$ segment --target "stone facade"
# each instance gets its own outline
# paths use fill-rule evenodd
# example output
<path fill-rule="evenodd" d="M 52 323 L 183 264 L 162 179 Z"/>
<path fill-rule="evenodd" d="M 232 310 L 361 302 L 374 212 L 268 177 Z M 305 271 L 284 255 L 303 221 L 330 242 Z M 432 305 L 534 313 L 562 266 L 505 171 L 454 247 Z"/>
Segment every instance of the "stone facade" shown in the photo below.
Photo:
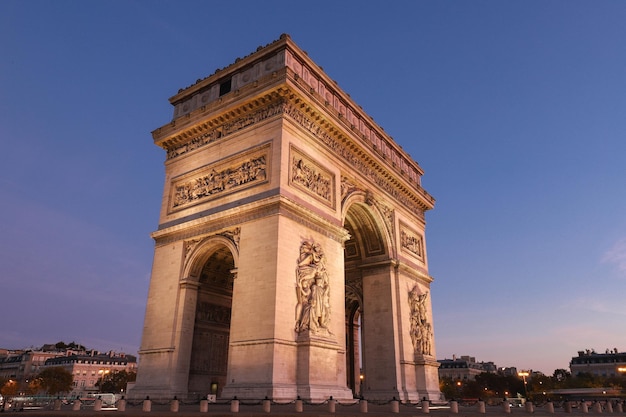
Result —
<path fill-rule="evenodd" d="M 434 200 L 420 185 L 422 169 L 285 34 L 276 41 L 182 90 L 169 100 L 174 107 L 174 120 L 153 132 L 154 143 L 166 150 L 165 183 L 158 231 L 154 231 L 155 253 L 142 340 L 138 378 L 130 398 L 192 398 L 212 393 L 220 397 L 324 400 L 331 396 L 339 400 L 361 395 L 370 399 L 439 399 L 439 391 L 430 299 L 430 282 L 426 253 L 424 212 L 434 207 Z"/>

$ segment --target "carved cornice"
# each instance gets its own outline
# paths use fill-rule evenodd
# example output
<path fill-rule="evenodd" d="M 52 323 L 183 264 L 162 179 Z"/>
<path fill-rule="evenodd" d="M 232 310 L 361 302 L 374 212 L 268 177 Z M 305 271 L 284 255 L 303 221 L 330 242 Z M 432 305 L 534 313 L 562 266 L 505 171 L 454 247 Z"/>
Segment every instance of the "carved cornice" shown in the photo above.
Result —
<path fill-rule="evenodd" d="M 235 341 L 231 340 L 230 345 L 237 347 L 245 346 L 264 345 L 274 345 L 297 346 L 296 342 L 289 340 L 272 338 L 270 339 L 261 339 L 249 340 Z"/>
<path fill-rule="evenodd" d="M 352 140 L 343 130 L 333 123 L 318 110 L 305 103 L 294 91 L 283 84 L 274 90 L 266 93 L 263 97 L 254 99 L 226 112 L 218 114 L 168 137 L 154 140 L 167 151 L 168 161 L 206 146 L 226 139 L 236 132 L 282 115 L 292 121 L 315 137 L 334 154 L 360 173 L 365 178 L 374 183 L 413 213 L 420 215 L 434 206 L 434 199 L 414 181 L 407 184 L 399 179 L 403 177 L 394 171 L 394 163 L 378 157 L 374 147 L 370 150 L 364 149 Z"/>
<path fill-rule="evenodd" d="M 221 211 L 219 216 L 204 216 L 192 221 L 181 221 L 180 224 L 151 233 L 157 245 L 161 245 L 182 240 L 195 240 L 202 239 L 218 232 L 223 233 L 234 230 L 241 224 L 265 217 L 276 215 L 282 215 L 342 244 L 349 236 L 344 228 L 321 217 L 316 213 L 285 197 L 276 195 L 250 204 L 248 207 L 240 206 L 235 209 Z"/>
<path fill-rule="evenodd" d="M 217 113 L 215 109 L 210 109 L 203 107 L 198 110 L 195 118 L 203 118 L 191 126 L 183 127 L 181 121 L 175 121 L 154 131 L 155 143 L 167 151 L 167 161 L 217 142 L 225 140 L 233 134 L 251 126 L 255 125 L 283 114 L 282 97 L 280 90 L 275 90 L 249 101 L 244 104 L 239 103 L 237 107 Z"/>
<path fill-rule="evenodd" d="M 349 137 L 339 131 L 327 120 L 323 119 L 316 110 L 304 104 L 294 95 L 289 96 L 290 101 L 285 106 L 285 115 L 302 128 L 313 135 L 335 155 L 346 162 L 351 168 L 356 170 L 365 178 L 373 182 L 409 210 L 418 215 L 424 211 L 432 208 L 434 204 L 434 199 L 415 183 L 410 189 L 405 185 L 390 171 L 386 170 L 384 166 L 364 150 L 351 141 Z"/>
<path fill-rule="evenodd" d="M 404 275 L 416 281 L 422 282 L 428 285 L 434 281 L 434 278 L 428 274 L 427 270 L 423 267 L 421 267 L 412 262 L 411 263 L 403 262 L 398 261 L 397 266 L 398 270 Z"/>
<path fill-rule="evenodd" d="M 285 34 L 280 39 L 267 45 L 193 85 L 183 89 L 169 100 L 183 113 L 175 113 L 175 120 L 153 132 L 155 143 L 168 151 L 168 160 L 224 139 L 241 130 L 278 117 L 283 114 L 314 135 L 333 152 L 390 195 L 414 214 L 433 208 L 435 200 L 420 185 L 422 168 L 379 126 L 316 64 Z M 214 92 L 226 80 L 232 78 L 232 90 L 223 95 Z M 286 107 L 284 99 L 291 104 Z"/>
<path fill-rule="evenodd" d="M 164 347 L 160 348 L 147 349 L 139 350 L 138 352 L 139 354 L 144 355 L 160 354 L 167 353 L 167 354 L 171 353 L 175 351 L 175 347 Z"/>

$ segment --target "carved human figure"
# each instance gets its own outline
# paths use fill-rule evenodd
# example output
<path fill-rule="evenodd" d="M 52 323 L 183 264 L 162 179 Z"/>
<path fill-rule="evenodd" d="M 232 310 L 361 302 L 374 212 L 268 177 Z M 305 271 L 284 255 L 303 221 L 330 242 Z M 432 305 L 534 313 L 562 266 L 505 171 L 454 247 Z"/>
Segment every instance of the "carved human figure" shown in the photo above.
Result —
<path fill-rule="evenodd" d="M 409 293 L 408 299 L 410 307 L 410 334 L 412 341 L 413 347 L 416 353 L 427 355 L 431 355 L 432 349 L 432 326 L 428 321 L 426 302 L 428 296 L 428 292 L 420 294 L 417 286 L 415 286 Z"/>
<path fill-rule="evenodd" d="M 327 289 L 322 277 L 317 273 L 315 277 L 315 282 L 311 289 L 309 305 L 310 305 L 309 316 L 309 328 L 314 331 L 318 331 L 320 329 L 327 329 L 327 325 L 329 320 L 329 310 L 330 308 L 327 296 Z"/>
<path fill-rule="evenodd" d="M 299 333 L 308 330 L 314 333 L 330 333 L 328 326 L 330 319 L 330 291 L 328 275 L 326 270 L 324 255 L 320 245 L 306 241 L 301 244 L 296 273 L 296 288 L 297 298 L 295 331 Z"/>

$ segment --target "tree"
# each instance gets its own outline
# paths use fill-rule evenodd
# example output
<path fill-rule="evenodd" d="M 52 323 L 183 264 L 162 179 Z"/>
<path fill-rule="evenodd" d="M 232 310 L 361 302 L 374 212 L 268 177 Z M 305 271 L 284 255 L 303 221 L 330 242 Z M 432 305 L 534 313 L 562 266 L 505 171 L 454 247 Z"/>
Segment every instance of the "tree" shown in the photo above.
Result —
<path fill-rule="evenodd" d="M 119 371 L 105 374 L 103 377 L 99 378 L 95 385 L 99 387 L 100 392 L 106 392 L 117 393 L 121 392 L 125 390 L 128 382 L 132 382 L 136 380 L 136 372 L 128 372 L 125 370 Z"/>
<path fill-rule="evenodd" d="M 0 394 L 1 394 L 8 397 L 17 395 L 18 391 L 18 385 L 16 381 L 11 379 L 2 379 L 0 382 Z"/>
<path fill-rule="evenodd" d="M 71 343 L 67 344 L 65 342 L 61 341 L 55 344 L 56 349 L 61 350 L 69 349 L 82 350 L 87 350 L 84 346 L 73 341 Z"/>
<path fill-rule="evenodd" d="M 475 377 L 475 380 L 479 387 L 483 392 L 480 396 L 487 397 L 494 397 L 501 398 L 514 396 L 518 393 L 524 393 L 524 388 L 523 381 L 515 376 L 483 372 Z"/>
<path fill-rule="evenodd" d="M 440 390 L 445 397 L 445 398 L 450 400 L 454 399 L 458 399 L 461 395 L 461 384 L 459 380 L 457 386 L 457 382 L 450 377 L 443 377 L 439 379 L 440 386 Z"/>
<path fill-rule="evenodd" d="M 43 370 L 37 375 L 39 382 L 39 386 L 43 388 L 49 395 L 55 395 L 64 392 L 68 392 L 72 389 L 73 376 L 71 373 L 62 367 L 51 367 Z"/>
<path fill-rule="evenodd" d="M 559 368 L 561 369 L 555 369 L 554 373 L 553 374 L 553 379 L 558 383 L 560 383 L 566 381 L 566 380 L 571 378 L 571 373 L 565 369 Z"/>

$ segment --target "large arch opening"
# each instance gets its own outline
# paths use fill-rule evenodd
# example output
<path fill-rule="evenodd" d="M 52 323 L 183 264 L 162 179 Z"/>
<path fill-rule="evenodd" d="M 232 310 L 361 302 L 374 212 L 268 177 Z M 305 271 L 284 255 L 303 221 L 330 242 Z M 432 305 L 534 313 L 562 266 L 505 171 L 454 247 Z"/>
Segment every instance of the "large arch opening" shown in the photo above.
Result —
<path fill-rule="evenodd" d="M 364 331 L 367 326 L 367 301 L 363 294 L 363 269 L 369 264 L 375 264 L 389 258 L 388 247 L 380 226 L 370 208 L 363 203 L 354 203 L 349 206 L 344 219 L 344 228 L 348 231 L 350 238 L 344 243 L 345 287 L 346 337 L 347 385 L 353 392 L 356 397 L 362 396 L 366 388 L 367 371 L 368 367 L 367 359 L 363 353 L 367 338 Z"/>
<path fill-rule="evenodd" d="M 188 391 L 203 396 L 210 394 L 218 396 L 226 383 L 232 302 L 235 262 L 232 252 L 228 247 L 222 244 L 216 244 L 209 248 L 204 256 L 198 278 L 198 288 L 189 371 Z"/>

